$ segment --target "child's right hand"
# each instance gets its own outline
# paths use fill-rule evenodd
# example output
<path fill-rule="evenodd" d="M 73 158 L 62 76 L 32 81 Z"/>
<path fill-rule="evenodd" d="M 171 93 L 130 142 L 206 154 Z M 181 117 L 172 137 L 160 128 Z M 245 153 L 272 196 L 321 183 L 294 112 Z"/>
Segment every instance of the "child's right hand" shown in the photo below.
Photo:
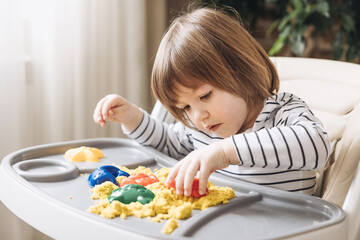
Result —
<path fill-rule="evenodd" d="M 237 155 L 232 139 L 229 137 L 193 151 L 180 161 L 172 168 L 164 184 L 168 186 L 173 186 L 173 181 L 175 180 L 176 193 L 180 195 L 190 196 L 192 193 L 192 189 L 195 176 L 199 173 L 198 194 L 202 195 L 206 194 L 207 184 L 210 174 L 217 170 L 225 168 L 230 165 L 237 165 L 241 163 Z"/>
<path fill-rule="evenodd" d="M 110 94 L 101 99 L 98 103 L 94 111 L 93 117 L 94 121 L 102 126 L 106 126 L 106 121 L 108 120 L 116 122 L 123 124 L 124 128 L 129 131 L 131 131 L 137 127 L 141 120 L 143 115 L 142 111 L 135 105 L 131 103 L 124 98 L 118 95 L 114 94 Z"/>

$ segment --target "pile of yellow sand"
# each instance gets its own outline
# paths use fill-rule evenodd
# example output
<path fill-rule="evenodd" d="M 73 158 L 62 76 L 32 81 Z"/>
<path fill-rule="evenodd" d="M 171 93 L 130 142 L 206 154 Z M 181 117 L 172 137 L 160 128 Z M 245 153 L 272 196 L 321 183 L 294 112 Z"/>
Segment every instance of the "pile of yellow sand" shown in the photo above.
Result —
<path fill-rule="evenodd" d="M 120 169 L 127 172 L 131 175 L 137 173 L 154 174 L 160 181 L 146 186 L 149 189 L 155 194 L 155 198 L 150 203 L 143 205 L 137 201 L 126 205 L 118 201 L 114 201 L 110 204 L 107 198 L 111 193 L 111 192 L 119 187 L 111 182 L 105 182 L 100 185 L 95 186 L 92 190 L 93 194 L 92 199 L 101 199 L 95 206 L 91 206 L 88 211 L 102 216 L 108 218 L 120 217 L 124 219 L 129 216 L 135 216 L 141 218 L 145 218 L 146 217 L 155 222 L 160 222 L 163 220 L 169 220 L 165 225 L 162 231 L 164 233 L 170 233 L 178 227 L 177 219 L 185 219 L 191 217 L 193 208 L 203 210 L 212 206 L 228 202 L 228 200 L 234 198 L 235 196 L 233 189 L 226 187 L 218 187 L 209 182 L 208 181 L 209 194 L 201 198 L 187 197 L 181 195 L 177 195 L 175 190 L 164 185 L 167 175 L 169 174 L 170 168 L 164 168 L 157 170 L 153 173 L 149 168 L 139 167 L 133 171 L 125 167 L 116 166 Z M 122 179 L 117 179 L 119 183 Z"/>

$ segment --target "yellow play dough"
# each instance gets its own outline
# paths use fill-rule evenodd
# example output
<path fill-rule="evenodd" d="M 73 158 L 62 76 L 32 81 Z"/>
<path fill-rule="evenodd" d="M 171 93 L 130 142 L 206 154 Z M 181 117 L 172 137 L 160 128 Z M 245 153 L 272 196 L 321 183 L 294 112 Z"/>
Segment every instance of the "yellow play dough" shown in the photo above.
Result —
<path fill-rule="evenodd" d="M 65 152 L 64 157 L 74 162 L 85 162 L 83 161 L 92 162 L 97 162 L 101 161 L 99 159 L 104 157 L 104 155 L 100 149 L 94 148 L 82 146 L 82 147 L 70 149 Z"/>
<path fill-rule="evenodd" d="M 170 171 L 170 168 L 163 168 L 152 172 L 149 168 L 141 167 L 141 166 L 134 170 L 127 169 L 126 167 L 116 166 L 120 169 L 127 172 L 131 175 L 137 173 L 154 174 L 160 181 L 146 186 L 149 189 L 155 194 L 155 198 L 150 203 L 143 205 L 138 202 L 133 202 L 127 205 L 115 200 L 110 204 L 107 198 L 117 186 L 111 182 L 105 182 L 100 185 L 95 186 L 91 191 L 93 192 L 92 198 L 101 200 L 94 206 L 91 206 L 88 211 L 102 216 L 106 218 L 111 218 L 120 217 L 124 219 L 129 216 L 135 216 L 141 218 L 145 218 L 146 217 L 155 222 L 162 222 L 162 220 L 169 220 L 164 226 L 161 232 L 169 234 L 178 227 L 177 219 L 185 219 L 191 217 L 193 208 L 202 210 L 215 205 L 228 203 L 228 200 L 234 198 L 235 196 L 233 189 L 226 187 L 219 187 L 214 185 L 210 182 L 208 182 L 209 194 L 201 198 L 187 197 L 181 195 L 177 195 L 175 190 L 166 186 L 164 183 Z"/>

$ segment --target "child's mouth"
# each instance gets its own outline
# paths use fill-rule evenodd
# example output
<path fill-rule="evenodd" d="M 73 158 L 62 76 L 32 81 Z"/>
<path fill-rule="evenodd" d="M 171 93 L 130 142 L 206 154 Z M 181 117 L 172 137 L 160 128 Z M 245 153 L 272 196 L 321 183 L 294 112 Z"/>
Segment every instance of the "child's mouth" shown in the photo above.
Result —
<path fill-rule="evenodd" d="M 215 132 L 220 126 L 222 124 L 218 124 L 214 125 L 210 127 L 210 131 L 211 131 Z"/>

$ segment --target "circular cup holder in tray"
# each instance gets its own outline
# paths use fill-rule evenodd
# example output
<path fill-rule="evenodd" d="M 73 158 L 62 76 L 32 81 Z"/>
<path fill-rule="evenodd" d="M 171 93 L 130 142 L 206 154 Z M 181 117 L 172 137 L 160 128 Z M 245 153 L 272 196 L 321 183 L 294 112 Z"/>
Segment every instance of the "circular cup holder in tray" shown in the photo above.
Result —
<path fill-rule="evenodd" d="M 78 177 L 80 173 L 77 167 L 73 163 L 59 160 L 49 159 L 32 159 L 30 160 L 25 160 L 17 163 L 13 165 L 14 170 L 27 181 L 42 182 L 53 182 L 64 181 Z"/>

